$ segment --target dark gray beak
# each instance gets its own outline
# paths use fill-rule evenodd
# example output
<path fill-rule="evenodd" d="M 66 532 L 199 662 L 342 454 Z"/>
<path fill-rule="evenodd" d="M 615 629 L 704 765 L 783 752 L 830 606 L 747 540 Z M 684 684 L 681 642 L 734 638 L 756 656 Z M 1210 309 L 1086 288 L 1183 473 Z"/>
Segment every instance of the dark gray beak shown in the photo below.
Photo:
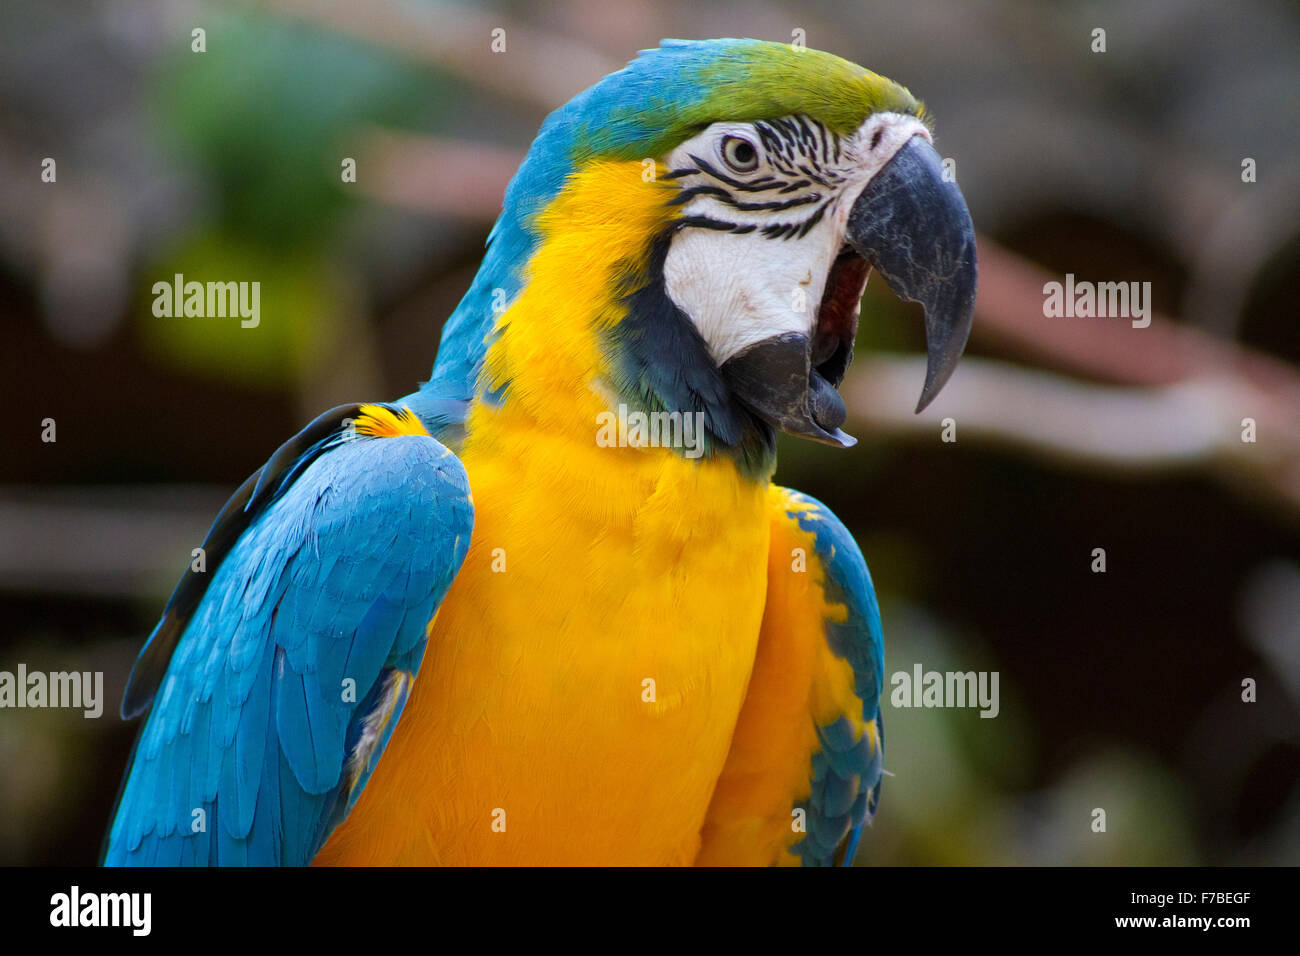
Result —
<path fill-rule="evenodd" d="M 837 389 L 850 361 L 857 322 L 857 308 L 868 273 L 873 267 L 898 296 L 924 306 L 928 357 L 926 378 L 917 408 L 918 413 L 930 403 L 952 374 L 969 337 L 976 293 L 976 254 L 974 229 L 966 204 L 955 182 L 945 181 L 942 160 L 923 137 L 913 136 L 871 180 L 854 202 L 847 223 L 847 247 L 832 266 L 812 337 L 789 333 L 756 343 L 723 363 L 722 373 L 737 396 L 764 421 L 791 434 L 840 447 L 851 447 L 856 441 L 841 429 L 847 413 Z"/>
<path fill-rule="evenodd" d="M 820 373 L 811 360 L 812 345 L 808 337 L 795 333 L 788 333 L 756 343 L 723 364 L 722 371 L 729 386 L 752 410 L 771 425 L 788 433 L 839 447 L 852 447 L 857 441 L 840 428 L 847 416 L 846 407 L 833 382 Z"/>
<path fill-rule="evenodd" d="M 927 374 L 916 412 L 925 409 L 954 372 L 970 333 L 976 293 L 977 273 L 975 235 L 969 211 L 955 181 L 945 181 L 942 160 L 930 144 L 916 135 L 876 175 L 855 202 L 848 221 L 847 238 L 851 247 L 877 270 L 897 296 L 924 305 L 927 344 Z"/>

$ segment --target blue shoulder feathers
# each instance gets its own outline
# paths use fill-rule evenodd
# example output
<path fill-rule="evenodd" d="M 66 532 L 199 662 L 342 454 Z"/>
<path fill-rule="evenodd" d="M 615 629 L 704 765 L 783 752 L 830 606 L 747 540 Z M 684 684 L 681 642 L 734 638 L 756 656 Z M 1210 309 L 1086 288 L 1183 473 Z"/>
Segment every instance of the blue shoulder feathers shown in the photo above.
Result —
<path fill-rule="evenodd" d="M 348 426 L 360 407 L 346 406 L 325 414 L 284 447 L 234 497 L 209 534 L 206 572 L 187 572 L 132 673 L 123 712 L 153 708 L 138 740 L 106 845 L 104 863 L 111 865 L 307 865 L 358 797 L 396 724 L 425 647 L 428 624 L 454 578 L 468 548 L 474 515 L 465 472 L 455 456 L 427 433 L 369 437 Z"/>

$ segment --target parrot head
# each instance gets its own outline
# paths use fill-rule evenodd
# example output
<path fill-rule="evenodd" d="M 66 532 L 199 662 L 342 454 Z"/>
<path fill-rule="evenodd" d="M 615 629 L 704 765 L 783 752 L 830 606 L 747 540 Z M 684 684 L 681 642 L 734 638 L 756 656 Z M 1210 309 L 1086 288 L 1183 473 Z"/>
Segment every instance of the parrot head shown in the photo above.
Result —
<path fill-rule="evenodd" d="M 920 106 L 901 86 L 852 67 L 849 76 L 838 76 L 839 95 L 852 102 L 819 111 L 816 100 L 785 116 L 718 120 L 676 146 L 667 157 L 668 173 L 680 183 L 684 220 L 665 258 L 664 279 L 668 295 L 696 323 L 724 377 L 750 409 L 772 425 L 790 433 L 837 445 L 853 444 L 840 428 L 847 412 L 837 390 L 851 359 L 860 302 L 870 270 L 875 268 L 898 296 L 924 304 L 929 366 L 917 411 L 924 409 L 952 374 L 970 331 L 976 280 L 974 231 L 962 194 L 945 173 Z M 843 71 L 829 56 L 783 53 L 825 83 L 827 73 Z M 792 70 L 787 83 L 800 84 L 801 74 Z"/>
<path fill-rule="evenodd" d="M 611 335 L 617 391 L 647 397 L 661 409 L 704 403 L 715 440 L 723 444 L 739 442 L 737 418 L 776 430 L 845 448 L 855 441 L 842 430 L 847 411 L 837 389 L 851 360 L 860 299 L 873 268 L 897 295 L 924 306 L 928 361 L 918 412 L 930 402 L 952 374 L 970 332 L 976 285 L 975 235 L 965 201 L 934 149 L 928 115 L 904 87 L 840 58 L 791 45 L 748 40 L 664 41 L 550 115 L 510 188 L 479 278 L 443 337 L 492 339 L 492 328 L 464 329 L 470 315 L 481 315 L 489 291 L 514 297 L 527 280 L 526 262 L 547 237 L 538 215 L 584 171 L 600 164 L 624 164 L 662 196 L 663 216 L 651 220 L 643 240 L 644 263 L 618 267 L 627 315 Z M 434 380 L 469 373 L 463 351 L 441 356 Z"/>

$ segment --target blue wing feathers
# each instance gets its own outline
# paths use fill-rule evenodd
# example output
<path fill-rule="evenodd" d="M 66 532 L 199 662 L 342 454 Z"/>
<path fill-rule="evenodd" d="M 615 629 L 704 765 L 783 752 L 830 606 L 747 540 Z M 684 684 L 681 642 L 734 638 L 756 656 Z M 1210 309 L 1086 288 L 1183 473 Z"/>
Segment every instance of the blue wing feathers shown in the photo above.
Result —
<path fill-rule="evenodd" d="M 861 719 L 877 727 L 876 746 L 866 733 L 860 735 L 846 715 L 816 730 L 820 749 L 813 754 L 810 768 L 811 794 L 807 802 L 808 833 L 792 850 L 807 865 L 851 864 L 864 826 L 878 803 L 883 769 L 883 728 L 878 704 L 884 666 L 882 628 L 874 589 L 867 566 L 851 534 L 829 509 L 813 498 L 795 493 L 801 508 L 790 512 L 788 516 L 815 537 L 816 557 L 822 564 L 826 600 L 849 609 L 846 621 L 824 621 L 827 643 L 834 655 L 848 661 L 854 674 L 854 693 L 862 705 Z"/>
<path fill-rule="evenodd" d="M 238 536 L 216 525 L 210 539 L 230 538 L 203 590 L 187 575 L 136 666 L 141 681 L 161 679 L 112 823 L 105 864 L 307 864 L 356 800 L 395 726 L 423 651 L 429 619 L 453 580 L 468 546 L 473 520 L 466 475 L 455 457 L 428 436 L 336 438 L 321 418 L 269 462 L 226 508 L 222 520 L 245 522 Z M 131 689 L 127 701 L 148 704 L 148 685 Z M 365 747 L 354 773 L 348 757 L 360 745 Z"/>

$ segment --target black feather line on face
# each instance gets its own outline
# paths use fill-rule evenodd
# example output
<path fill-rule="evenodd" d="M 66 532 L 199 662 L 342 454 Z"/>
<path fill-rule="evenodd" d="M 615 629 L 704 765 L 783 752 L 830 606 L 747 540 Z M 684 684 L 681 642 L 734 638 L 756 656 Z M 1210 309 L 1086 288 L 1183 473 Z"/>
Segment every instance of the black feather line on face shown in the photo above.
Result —
<path fill-rule="evenodd" d="M 839 136 L 817 121 L 805 116 L 793 116 L 753 123 L 752 128 L 761 145 L 767 167 L 776 173 L 748 179 L 724 171 L 701 155 L 689 154 L 693 166 L 673 169 L 662 178 L 677 179 L 698 175 L 707 177 L 720 185 L 700 184 L 684 188 L 674 203 L 680 205 L 699 195 L 713 195 L 722 203 L 744 211 L 777 211 L 817 202 L 821 197 L 816 195 L 766 203 L 744 202 L 732 192 L 742 193 L 775 191 L 779 195 L 787 195 L 815 184 L 829 188 L 843 183 L 844 177 L 831 166 L 841 157 L 841 141 Z M 784 238 L 792 234 L 805 235 L 807 230 L 798 231 L 802 223 L 795 223 L 792 229 L 765 228 L 764 234 L 774 238 Z"/>

